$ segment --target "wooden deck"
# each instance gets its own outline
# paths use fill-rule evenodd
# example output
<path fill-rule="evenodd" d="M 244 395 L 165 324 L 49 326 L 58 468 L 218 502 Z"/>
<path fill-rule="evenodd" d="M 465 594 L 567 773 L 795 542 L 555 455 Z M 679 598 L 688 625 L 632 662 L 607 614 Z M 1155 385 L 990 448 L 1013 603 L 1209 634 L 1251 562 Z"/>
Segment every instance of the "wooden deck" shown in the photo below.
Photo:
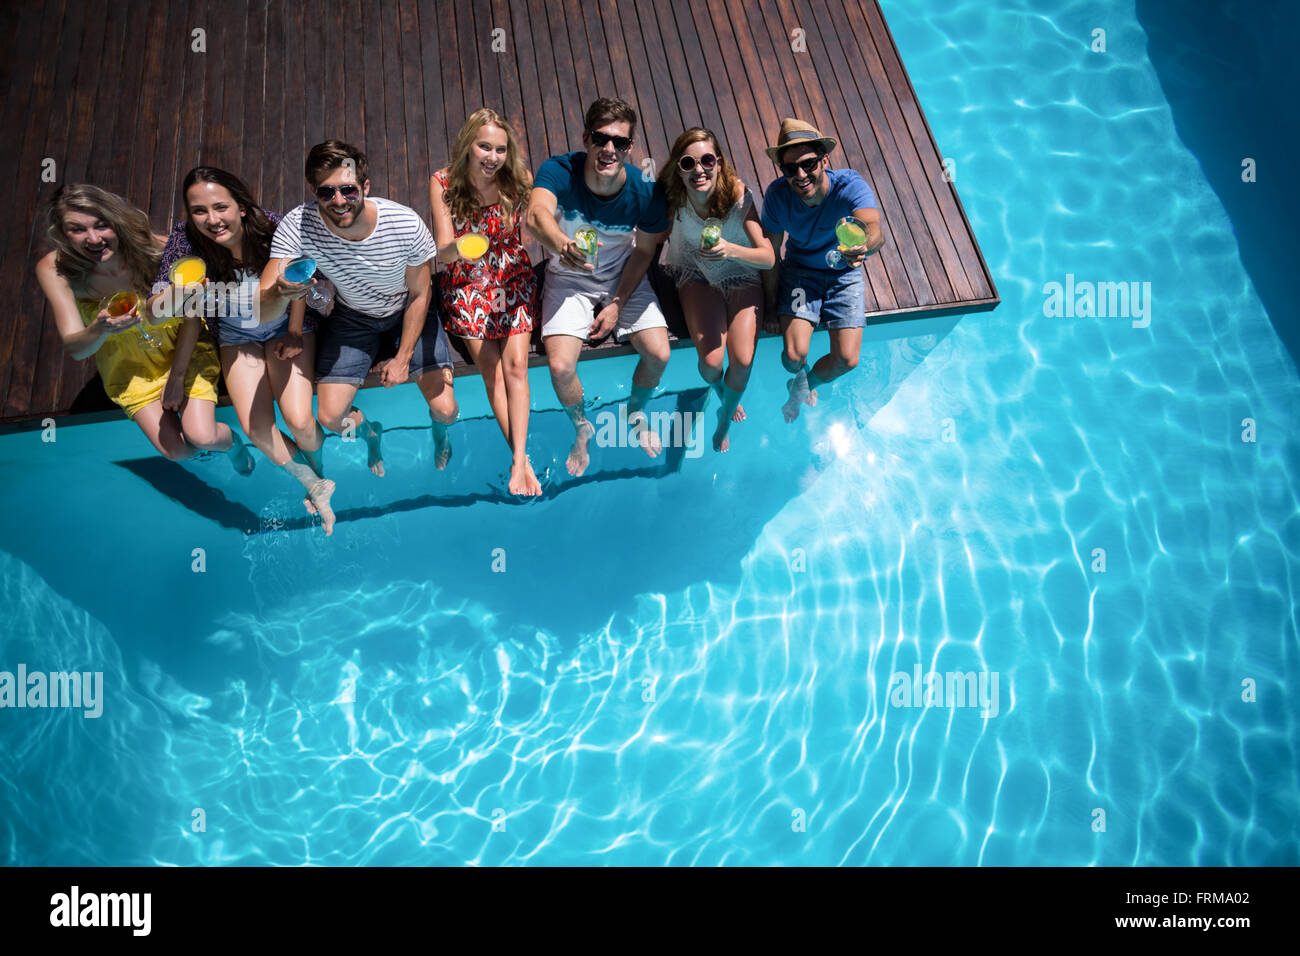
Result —
<path fill-rule="evenodd" d="M 370 157 L 372 194 L 393 198 L 428 216 L 428 176 L 447 160 L 448 146 L 469 111 L 491 104 L 512 118 L 534 170 L 548 155 L 580 147 L 584 107 L 599 95 L 619 95 L 636 106 L 640 122 L 631 162 L 666 159 L 673 137 L 695 123 L 717 131 L 744 181 L 760 192 L 776 175 L 763 151 L 784 116 L 799 116 L 840 140 L 831 162 L 863 173 L 882 207 L 886 245 L 867 265 L 869 322 L 986 310 L 997 305 L 998 295 L 876 0 L 457 0 L 330 0 L 309 4 L 275 0 L 120 0 L 36 0 L 16 7 L 0 51 L 0 88 L 7 90 L 0 121 L 8 146 L 0 157 L 0 180 L 15 200 L 0 234 L 0 300 L 9 305 L 0 321 L 0 422 L 92 409 L 105 400 L 91 362 L 66 357 L 32 269 L 46 249 L 42 221 L 45 202 L 58 183 L 88 181 L 120 193 L 147 210 L 157 231 L 166 232 L 179 216 L 179 182 L 198 163 L 228 168 L 249 182 L 265 207 L 283 211 L 307 198 L 301 170 L 309 146 L 330 136 L 357 143 Z M 191 50 L 197 29 L 205 30 L 206 52 Z M 58 181 L 42 181 L 50 159 Z"/>

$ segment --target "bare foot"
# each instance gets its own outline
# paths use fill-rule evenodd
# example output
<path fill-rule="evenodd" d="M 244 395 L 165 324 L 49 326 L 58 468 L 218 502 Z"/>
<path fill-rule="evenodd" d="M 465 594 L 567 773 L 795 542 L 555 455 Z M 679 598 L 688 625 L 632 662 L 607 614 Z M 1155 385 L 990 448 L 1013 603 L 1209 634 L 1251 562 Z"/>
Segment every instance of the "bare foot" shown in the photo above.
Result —
<path fill-rule="evenodd" d="M 435 445 L 435 453 L 434 462 L 436 470 L 444 470 L 452 458 L 452 447 L 448 433 L 445 428 L 440 430 L 435 429 L 434 441 Z"/>
<path fill-rule="evenodd" d="M 376 421 L 369 422 L 371 427 L 364 439 L 367 446 L 367 464 L 371 471 L 378 477 L 383 477 L 385 473 L 381 450 L 382 424 Z"/>
<path fill-rule="evenodd" d="M 304 506 L 309 513 L 321 517 L 322 527 L 326 536 L 331 535 L 335 522 L 335 515 L 330 505 L 330 499 L 335 489 L 335 483 L 331 480 L 319 479 L 308 492 L 308 497 L 303 499 Z"/>
<path fill-rule="evenodd" d="M 742 422 L 746 420 L 747 416 L 743 406 L 738 404 L 732 416 L 732 422 Z"/>
<path fill-rule="evenodd" d="M 729 450 L 729 437 L 728 433 L 731 422 L 726 419 L 723 413 L 723 409 L 719 409 L 717 413 L 717 427 L 713 436 L 713 446 L 715 451 L 720 452 L 725 452 Z"/>
<path fill-rule="evenodd" d="M 541 494 L 542 489 L 529 461 L 526 457 L 521 463 L 517 463 L 512 465 L 508 488 L 511 494 L 522 496 L 536 496 Z"/>
<path fill-rule="evenodd" d="M 255 461 L 246 444 L 236 436 L 231 448 L 227 451 L 228 457 L 236 473 L 245 477 L 251 474 L 255 466 Z"/>
<path fill-rule="evenodd" d="M 574 443 L 566 461 L 566 467 L 569 474 L 575 477 L 582 476 L 589 464 L 588 443 L 595 433 L 595 429 L 589 422 L 585 422 L 578 428 Z"/>
<path fill-rule="evenodd" d="M 662 451 L 662 443 L 657 433 L 648 424 L 648 419 L 644 412 L 638 412 L 629 417 L 629 423 L 632 427 L 635 439 L 643 451 L 651 458 L 655 457 Z"/>
<path fill-rule="evenodd" d="M 788 382 L 789 399 L 782 407 L 783 417 L 787 423 L 792 423 L 797 419 L 800 412 L 800 406 L 804 404 L 811 406 L 816 404 L 816 393 L 808 388 L 806 372 L 802 370 Z"/>

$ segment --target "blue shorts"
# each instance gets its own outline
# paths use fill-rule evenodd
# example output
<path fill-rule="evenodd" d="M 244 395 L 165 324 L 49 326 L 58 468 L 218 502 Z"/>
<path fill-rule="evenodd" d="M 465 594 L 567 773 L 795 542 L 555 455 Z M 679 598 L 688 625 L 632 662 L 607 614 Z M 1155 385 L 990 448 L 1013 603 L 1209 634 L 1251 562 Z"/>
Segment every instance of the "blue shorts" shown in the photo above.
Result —
<path fill-rule="evenodd" d="M 220 317 L 214 320 L 216 341 L 222 346 L 237 346 L 247 344 L 261 344 L 282 337 L 287 333 L 289 320 L 287 313 L 277 321 L 262 324 L 258 324 L 250 319 Z M 309 311 L 304 317 L 303 334 L 315 333 L 316 328 L 313 314 Z"/>
<path fill-rule="evenodd" d="M 861 328 L 865 326 L 865 277 L 860 267 L 841 270 L 814 268 L 782 263 L 777 301 L 777 315 L 790 315 L 830 329 Z"/>
<path fill-rule="evenodd" d="M 405 308 L 383 318 L 370 317 L 346 306 L 336 298 L 332 313 L 322 322 L 318 336 L 316 367 L 317 382 L 361 385 L 379 356 L 381 347 L 386 345 L 394 354 L 400 342 Z M 411 379 L 436 368 L 453 368 L 453 358 L 448 338 L 439 319 L 436 306 L 431 306 L 422 331 L 416 342 L 409 366 L 409 375 Z"/>

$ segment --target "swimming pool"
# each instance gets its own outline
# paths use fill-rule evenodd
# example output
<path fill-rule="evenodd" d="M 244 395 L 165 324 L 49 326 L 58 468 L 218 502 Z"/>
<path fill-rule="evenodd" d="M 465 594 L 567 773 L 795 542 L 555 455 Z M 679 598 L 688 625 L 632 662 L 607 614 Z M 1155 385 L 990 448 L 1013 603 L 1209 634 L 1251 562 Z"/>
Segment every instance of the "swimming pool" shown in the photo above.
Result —
<path fill-rule="evenodd" d="M 977 3 L 887 4 L 888 20 L 1004 299 L 998 311 L 864 347 L 862 366 L 792 428 L 779 420 L 785 377 L 765 340 L 728 455 L 674 453 L 655 466 L 633 449 L 600 449 L 587 482 L 563 475 L 566 432 L 544 372 L 534 372 L 531 452 L 549 494 L 522 505 L 501 495 L 507 453 L 473 378 L 457 382 L 463 411 L 451 470 L 437 474 L 414 389 L 362 393 L 359 404 L 386 425 L 387 478 L 370 477 L 359 449 L 331 438 L 326 453 L 341 520 L 331 540 L 304 526 L 292 487 L 261 458 L 251 479 L 236 479 L 221 459 L 174 467 L 151 456 L 134 426 L 122 422 L 0 437 L 6 623 L 0 629 L 0 667 L 104 672 L 103 716 L 89 720 L 72 710 L 0 710 L 0 856 L 6 863 L 555 864 L 1296 864 L 1296 679 L 1298 378 L 1241 266 L 1230 224 L 1192 155 L 1179 144 L 1130 7 L 1038 2 L 994 12 Z M 1044 284 L 1150 282 L 1148 315 L 1047 316 Z M 693 410 L 700 400 L 692 356 L 676 352 L 654 409 Z M 623 397 L 630 366 L 614 358 L 582 366 L 589 399 L 602 408 Z M 916 675 L 974 675 L 976 699 L 916 706 Z M 1109 53 L 1086 53 L 1087 34 L 1104 25 Z"/>

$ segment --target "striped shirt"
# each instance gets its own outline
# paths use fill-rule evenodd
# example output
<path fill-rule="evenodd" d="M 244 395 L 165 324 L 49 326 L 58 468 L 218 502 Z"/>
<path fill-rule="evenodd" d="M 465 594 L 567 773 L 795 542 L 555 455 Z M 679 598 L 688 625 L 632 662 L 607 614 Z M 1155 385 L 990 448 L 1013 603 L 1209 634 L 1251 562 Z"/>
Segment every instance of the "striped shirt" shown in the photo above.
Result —
<path fill-rule="evenodd" d="M 430 260 L 437 253 L 433 237 L 419 215 L 408 207 L 383 198 L 366 197 L 377 206 L 377 222 L 371 234 L 362 240 L 343 239 L 327 229 L 315 200 L 296 207 L 284 216 L 273 237 L 270 254 L 272 258 L 287 259 L 305 255 L 317 261 L 317 274 L 334 282 L 340 302 L 352 309 L 375 318 L 390 316 L 405 307 L 407 300 L 405 271 L 408 266 L 416 267 Z"/>

